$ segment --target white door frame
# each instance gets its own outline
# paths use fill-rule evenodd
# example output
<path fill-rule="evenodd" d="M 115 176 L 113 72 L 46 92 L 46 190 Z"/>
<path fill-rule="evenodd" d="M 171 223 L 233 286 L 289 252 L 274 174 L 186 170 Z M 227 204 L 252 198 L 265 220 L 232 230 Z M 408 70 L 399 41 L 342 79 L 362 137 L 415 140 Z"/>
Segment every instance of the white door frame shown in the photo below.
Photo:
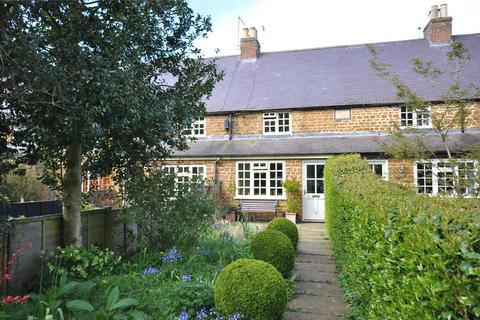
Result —
<path fill-rule="evenodd" d="M 325 166 L 325 164 L 326 160 L 303 160 L 302 163 L 302 221 L 326 221 L 323 219 L 318 220 L 314 219 L 305 219 L 305 215 L 306 189 L 306 175 L 307 177 L 306 169 L 306 165 L 309 164 L 321 164 Z M 325 197 L 323 193 L 323 201 L 325 201 Z"/>

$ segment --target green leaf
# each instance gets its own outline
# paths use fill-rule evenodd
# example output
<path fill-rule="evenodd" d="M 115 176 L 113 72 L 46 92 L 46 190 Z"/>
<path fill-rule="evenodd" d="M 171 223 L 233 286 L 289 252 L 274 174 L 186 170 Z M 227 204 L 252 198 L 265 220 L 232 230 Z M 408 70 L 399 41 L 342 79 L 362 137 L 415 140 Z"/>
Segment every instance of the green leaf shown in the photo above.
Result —
<path fill-rule="evenodd" d="M 64 317 L 63 310 L 61 308 L 57 308 L 57 312 L 59 315 L 60 320 L 64 320 L 65 319 Z"/>
<path fill-rule="evenodd" d="M 89 303 L 83 300 L 71 300 L 66 303 L 66 307 L 71 310 L 75 310 L 86 311 L 90 312 L 94 310 L 94 307 Z"/>
<path fill-rule="evenodd" d="M 146 319 L 146 314 L 140 311 L 134 310 L 130 311 L 126 313 L 133 318 L 135 320 L 142 320 Z"/>
<path fill-rule="evenodd" d="M 118 286 L 115 286 L 110 292 L 107 299 L 107 308 L 108 310 L 112 310 L 112 306 L 118 301 L 119 297 L 119 290 Z"/>
<path fill-rule="evenodd" d="M 132 298 L 125 298 L 123 299 L 122 299 L 110 307 L 109 306 L 109 311 L 113 311 L 112 310 L 125 308 L 139 304 L 138 303 L 138 301 L 136 299 Z"/>
<path fill-rule="evenodd" d="M 78 283 L 74 281 L 71 281 L 60 287 L 57 293 L 58 298 L 59 297 L 65 294 L 70 292 L 71 291 L 76 287 Z"/>

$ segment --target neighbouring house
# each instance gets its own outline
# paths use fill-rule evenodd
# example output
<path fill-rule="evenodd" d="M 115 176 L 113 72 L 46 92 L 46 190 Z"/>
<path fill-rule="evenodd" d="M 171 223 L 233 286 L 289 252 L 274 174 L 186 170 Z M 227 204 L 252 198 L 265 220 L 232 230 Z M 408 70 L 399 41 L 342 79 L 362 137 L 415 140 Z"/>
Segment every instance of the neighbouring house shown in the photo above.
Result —
<path fill-rule="evenodd" d="M 185 178 L 199 176 L 220 183 L 224 197 L 239 201 L 248 199 L 267 200 L 277 199 L 281 209 L 284 205 L 286 196 L 282 184 L 284 179 L 296 179 L 302 183 L 302 213 L 298 219 L 320 221 L 324 219 L 324 165 L 326 159 L 336 154 L 359 153 L 367 158 L 373 170 L 385 179 L 417 186 L 419 193 L 434 194 L 448 191 L 450 178 L 458 168 L 443 166 L 441 159 L 446 157 L 440 138 L 433 133 L 430 115 L 409 110 L 398 97 L 392 84 L 375 73 L 369 62 L 372 58 L 367 45 L 356 45 L 262 53 L 255 27 L 243 30 L 240 46 L 240 55 L 220 57 L 215 61 L 224 74 L 223 80 L 217 84 L 207 103 L 205 116 L 197 119 L 191 130 L 191 135 L 196 138 L 186 151 L 176 152 L 167 162 L 167 169 Z M 436 86 L 413 70 L 412 59 L 431 61 L 437 66 L 448 68 L 447 52 L 451 49 L 451 41 L 461 41 L 471 54 L 461 77 L 463 83 L 480 85 L 480 34 L 452 35 L 452 18 L 448 17 L 446 5 L 433 7 L 422 39 L 372 44 L 380 54 L 380 58 L 425 100 L 430 102 L 429 112 L 434 115 L 446 109 L 442 96 L 451 84 L 446 77 L 440 76 Z M 438 154 L 438 160 L 419 162 L 410 159 L 396 160 L 386 158 L 382 144 L 394 142 L 390 131 L 398 128 L 423 129 L 428 148 Z M 469 112 L 463 128 L 456 128 L 449 133 L 450 149 L 457 151 L 480 143 L 480 96 L 472 97 L 468 106 Z M 475 174 L 476 162 L 461 163 Z M 263 218 L 273 218 L 270 214 L 256 214 Z"/>

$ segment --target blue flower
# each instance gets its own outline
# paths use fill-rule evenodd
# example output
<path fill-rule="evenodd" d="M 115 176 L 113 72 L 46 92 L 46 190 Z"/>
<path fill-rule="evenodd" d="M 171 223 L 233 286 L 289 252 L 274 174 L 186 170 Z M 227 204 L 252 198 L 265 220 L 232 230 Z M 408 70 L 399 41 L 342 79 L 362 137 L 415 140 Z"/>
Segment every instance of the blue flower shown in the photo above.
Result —
<path fill-rule="evenodd" d="M 206 311 L 205 308 L 203 308 L 199 311 L 198 311 L 196 315 L 197 319 L 205 319 L 209 316 L 208 315 Z"/>
<path fill-rule="evenodd" d="M 158 273 L 158 269 L 154 267 L 148 267 L 150 268 L 146 268 L 143 272 L 144 277 L 145 276 L 148 275 L 152 275 Z"/>
<path fill-rule="evenodd" d="M 190 274 L 183 274 L 182 278 L 182 282 L 186 282 L 190 281 L 192 277 L 191 276 Z"/>
<path fill-rule="evenodd" d="M 186 311 L 181 311 L 179 315 L 178 320 L 188 320 L 189 318 L 189 317 Z"/>
<path fill-rule="evenodd" d="M 243 316 L 238 312 L 235 313 L 231 315 L 230 315 L 228 319 L 231 320 L 238 320 L 242 318 Z"/>
<path fill-rule="evenodd" d="M 216 267 L 216 271 L 219 272 L 223 270 L 224 266 L 221 264 Z"/>
<path fill-rule="evenodd" d="M 165 263 L 175 263 L 182 260 L 182 257 L 180 253 L 176 248 L 176 246 L 173 246 L 171 250 L 170 250 L 163 256 L 162 261 Z"/>
<path fill-rule="evenodd" d="M 204 247 L 203 247 L 199 250 L 199 254 L 203 256 L 205 256 L 209 255 L 210 252 L 208 248 Z"/>

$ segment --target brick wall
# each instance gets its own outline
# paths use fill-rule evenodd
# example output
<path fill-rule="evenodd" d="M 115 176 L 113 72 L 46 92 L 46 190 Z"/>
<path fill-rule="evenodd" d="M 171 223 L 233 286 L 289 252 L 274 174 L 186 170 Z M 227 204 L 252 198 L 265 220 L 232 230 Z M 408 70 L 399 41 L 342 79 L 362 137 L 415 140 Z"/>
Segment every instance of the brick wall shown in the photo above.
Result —
<path fill-rule="evenodd" d="M 296 134 L 301 133 L 336 132 L 345 132 L 366 131 L 385 132 L 397 128 L 399 121 L 399 106 L 393 106 L 385 107 L 380 106 L 376 107 L 359 107 L 351 109 L 351 119 L 347 120 L 335 120 L 334 116 L 335 112 L 333 109 L 291 110 L 292 127 L 292 132 Z M 263 112 L 244 112 L 233 115 L 233 135 L 263 135 Z M 223 129 L 224 121 L 229 115 L 208 115 L 206 118 L 206 132 L 208 136 L 224 136 L 229 134 Z M 465 126 L 467 128 L 480 128 L 480 103 L 476 103 L 468 105 L 468 114 Z M 436 105 L 432 107 L 432 115 L 435 120 L 444 117 L 450 121 L 454 118 L 455 110 L 444 105 Z M 454 128 L 459 128 L 458 121 L 454 123 Z"/>
<path fill-rule="evenodd" d="M 455 119 L 455 115 L 459 113 L 453 107 L 446 105 L 439 105 L 432 108 L 432 117 L 433 121 L 443 121 L 444 124 L 451 124 L 453 128 L 459 128 L 459 119 Z M 467 105 L 467 116 L 465 120 L 465 128 L 480 128 L 480 104 L 471 104 Z"/>

